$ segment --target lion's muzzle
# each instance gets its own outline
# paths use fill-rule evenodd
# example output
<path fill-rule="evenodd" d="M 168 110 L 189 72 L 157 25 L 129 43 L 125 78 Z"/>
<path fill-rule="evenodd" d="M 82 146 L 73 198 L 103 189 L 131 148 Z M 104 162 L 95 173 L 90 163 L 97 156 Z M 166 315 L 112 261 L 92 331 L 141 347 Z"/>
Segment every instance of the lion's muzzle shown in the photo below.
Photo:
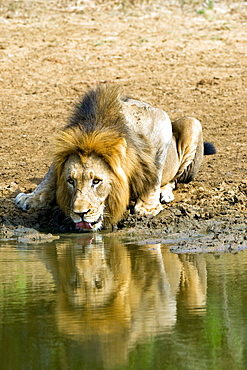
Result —
<path fill-rule="evenodd" d="M 76 223 L 76 228 L 78 228 L 82 230 L 95 230 L 95 231 L 100 229 L 102 225 L 102 216 L 99 216 L 99 217 L 96 221 L 92 222 L 88 222 L 83 220 L 79 222 Z"/>

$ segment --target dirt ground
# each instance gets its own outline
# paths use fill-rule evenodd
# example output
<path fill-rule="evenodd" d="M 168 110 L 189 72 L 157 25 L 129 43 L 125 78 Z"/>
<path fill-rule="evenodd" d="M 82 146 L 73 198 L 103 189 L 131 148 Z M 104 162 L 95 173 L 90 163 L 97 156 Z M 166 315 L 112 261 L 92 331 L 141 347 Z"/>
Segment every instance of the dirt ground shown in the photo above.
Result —
<path fill-rule="evenodd" d="M 223 233 L 232 236 L 237 245 L 246 244 L 247 216 L 247 162 L 246 139 L 247 117 L 247 6 L 242 3 L 218 1 L 214 8 L 166 6 L 159 3 L 140 6 L 121 6 L 113 2 L 65 2 L 10 2 L 2 0 L 0 4 L 0 81 L 1 85 L 0 136 L 0 224 L 50 229 L 61 222 L 61 230 L 68 230 L 55 206 L 37 213 L 24 213 L 15 207 L 12 200 L 18 192 L 31 192 L 45 174 L 51 162 L 51 148 L 53 135 L 65 125 L 74 105 L 90 85 L 109 82 L 121 85 L 125 93 L 149 102 L 166 110 L 172 120 L 187 115 L 194 116 L 202 122 L 205 140 L 213 143 L 217 149 L 216 155 L 206 157 L 196 180 L 187 185 L 180 185 L 175 192 L 175 200 L 166 206 L 159 216 L 142 218 L 129 215 L 118 227 L 155 230 L 161 228 L 163 232 L 210 229 L 216 238 Z"/>

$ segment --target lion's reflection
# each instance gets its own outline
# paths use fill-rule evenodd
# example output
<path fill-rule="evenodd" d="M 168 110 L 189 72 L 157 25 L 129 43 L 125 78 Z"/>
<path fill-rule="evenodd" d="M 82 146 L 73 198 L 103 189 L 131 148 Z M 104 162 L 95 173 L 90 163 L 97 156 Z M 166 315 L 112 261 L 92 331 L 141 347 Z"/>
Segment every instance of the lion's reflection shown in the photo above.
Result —
<path fill-rule="evenodd" d="M 170 252 L 168 248 L 158 245 L 146 246 L 142 248 L 132 245 L 125 246 L 119 240 L 105 236 L 101 242 L 89 239 L 93 237 L 82 236 L 75 245 L 56 244 L 56 257 L 50 260 L 51 264 L 50 268 L 58 286 L 58 300 L 56 316 L 59 329 L 64 333 L 84 343 L 84 347 L 89 345 L 101 352 L 100 358 L 108 368 L 125 362 L 129 349 L 138 343 L 152 336 L 171 331 L 176 322 L 177 314 L 177 306 L 181 300 L 183 306 L 190 308 L 201 308 L 205 305 L 206 293 L 206 268 L 203 256 L 179 256 Z"/>

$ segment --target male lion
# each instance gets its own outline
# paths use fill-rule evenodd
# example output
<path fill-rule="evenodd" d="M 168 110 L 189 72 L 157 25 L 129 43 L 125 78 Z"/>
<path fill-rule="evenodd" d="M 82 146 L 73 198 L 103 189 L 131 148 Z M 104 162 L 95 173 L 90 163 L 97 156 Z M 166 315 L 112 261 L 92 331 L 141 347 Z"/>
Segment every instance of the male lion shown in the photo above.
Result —
<path fill-rule="evenodd" d="M 174 197 L 172 192 L 177 182 L 189 182 L 196 176 L 203 158 L 203 154 L 212 154 L 216 151 L 210 143 L 203 143 L 202 130 L 200 122 L 194 118 L 187 117 L 179 119 L 171 124 L 167 113 L 146 103 L 130 98 L 121 95 L 118 87 L 110 85 L 99 85 L 95 90 L 91 89 L 86 93 L 67 126 L 60 132 L 55 140 L 53 162 L 48 172 L 42 181 L 32 193 L 28 194 L 21 193 L 16 196 L 15 201 L 16 205 L 24 211 L 45 207 L 55 199 L 62 211 L 73 220 L 78 229 L 93 230 L 99 230 L 104 225 L 109 224 L 114 225 L 121 219 L 131 200 L 135 200 L 135 213 L 157 215 L 162 209 L 162 203 L 172 201 Z"/>

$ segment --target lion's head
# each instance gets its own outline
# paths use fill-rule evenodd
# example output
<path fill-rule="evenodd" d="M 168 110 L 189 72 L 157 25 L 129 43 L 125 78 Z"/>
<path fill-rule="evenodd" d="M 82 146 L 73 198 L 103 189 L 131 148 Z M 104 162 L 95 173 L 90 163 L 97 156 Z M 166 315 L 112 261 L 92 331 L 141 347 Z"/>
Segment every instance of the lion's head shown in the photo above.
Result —
<path fill-rule="evenodd" d="M 57 199 L 60 206 L 66 214 L 69 214 L 72 219 L 76 224 L 76 226 L 82 229 L 99 229 L 102 224 L 106 198 L 108 197 L 111 187 L 111 174 L 108 167 L 104 161 L 95 155 L 89 156 L 83 163 L 79 155 L 73 154 L 65 161 L 61 176 L 57 188 Z M 67 208 L 69 205 L 69 211 Z"/>
<path fill-rule="evenodd" d="M 129 192 L 128 177 L 123 169 L 126 157 L 126 143 L 124 139 L 117 136 L 116 133 L 100 132 L 87 134 L 78 127 L 64 129 L 56 139 L 56 149 L 54 159 L 55 168 L 57 173 L 57 188 L 56 195 L 57 203 L 66 215 L 70 216 L 78 228 L 83 229 L 99 230 L 102 226 L 103 222 L 113 224 L 119 221 L 127 206 L 129 201 Z"/>

